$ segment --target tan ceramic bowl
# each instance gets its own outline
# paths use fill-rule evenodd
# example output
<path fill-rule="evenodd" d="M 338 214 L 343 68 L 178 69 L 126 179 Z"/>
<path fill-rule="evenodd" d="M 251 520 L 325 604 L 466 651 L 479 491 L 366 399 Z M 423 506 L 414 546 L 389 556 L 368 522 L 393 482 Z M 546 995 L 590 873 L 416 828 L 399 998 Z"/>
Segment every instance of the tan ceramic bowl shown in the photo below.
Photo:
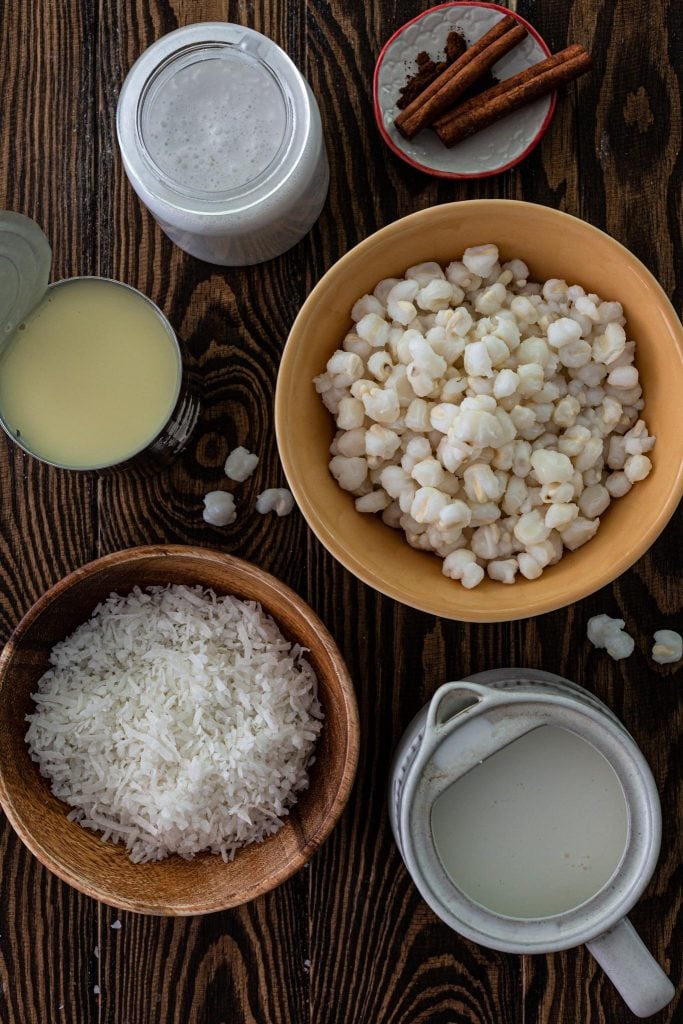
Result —
<path fill-rule="evenodd" d="M 242 904 L 274 888 L 300 869 L 331 832 L 348 798 L 357 765 L 359 727 L 353 686 L 335 643 L 317 616 L 295 593 L 268 574 L 243 561 L 201 548 L 156 546 L 133 549 L 106 556 L 75 571 L 52 587 L 30 610 L 13 633 L 0 658 L 0 800 L 11 824 L 32 853 L 60 878 L 91 897 L 118 908 L 151 914 L 180 915 L 201 914 Z M 24 741 L 26 730 L 25 715 L 32 710 L 31 694 L 47 665 L 51 646 L 71 633 L 109 593 L 168 582 L 191 585 L 200 584 L 241 598 L 259 601 L 288 638 L 307 648 L 319 681 L 319 696 L 326 716 L 310 775 L 310 784 L 279 832 L 262 843 L 244 847 L 228 865 L 217 855 L 201 854 L 189 861 L 174 856 L 160 862 L 133 865 L 123 846 L 103 841 L 94 833 L 67 820 L 67 807 L 55 798 L 30 757 Z"/>
<path fill-rule="evenodd" d="M 312 291 L 294 323 L 282 359 L 276 391 L 276 427 L 280 456 L 291 488 L 307 522 L 326 548 L 349 570 L 372 587 L 401 602 L 439 616 L 467 621 L 493 622 L 533 616 L 567 605 L 601 588 L 631 566 L 655 540 L 676 508 L 683 491 L 681 452 L 683 433 L 683 329 L 660 286 L 636 257 L 609 236 L 578 219 L 543 206 L 507 200 L 476 200 L 433 207 L 399 220 L 366 239 L 338 261 Z M 495 241 L 504 259 L 520 257 L 530 266 L 532 279 L 563 278 L 624 306 L 629 336 L 638 341 L 637 360 L 644 389 L 646 422 L 657 438 L 651 475 L 610 506 L 595 538 L 532 581 L 521 579 L 510 587 L 487 579 L 470 592 L 442 575 L 440 558 L 410 548 L 400 532 L 386 527 L 378 517 L 356 513 L 351 496 L 339 489 L 327 469 L 334 424 L 311 383 L 351 326 L 349 312 L 354 302 L 384 278 L 402 275 L 407 267 L 431 259 L 443 264 L 460 257 L 466 246 Z"/>

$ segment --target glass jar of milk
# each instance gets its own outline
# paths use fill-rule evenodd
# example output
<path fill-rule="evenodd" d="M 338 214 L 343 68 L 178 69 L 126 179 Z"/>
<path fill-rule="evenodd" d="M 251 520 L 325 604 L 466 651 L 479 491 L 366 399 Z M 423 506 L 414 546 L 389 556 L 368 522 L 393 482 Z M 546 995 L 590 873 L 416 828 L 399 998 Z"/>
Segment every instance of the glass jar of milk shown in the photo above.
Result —
<path fill-rule="evenodd" d="M 161 38 L 141 55 L 128 74 L 121 91 L 117 113 L 117 131 L 125 170 L 135 191 L 168 236 L 185 251 L 208 262 L 229 266 L 250 265 L 270 259 L 292 247 L 308 232 L 320 214 L 327 195 L 329 172 L 319 110 L 310 87 L 291 60 L 273 41 L 251 29 L 229 23 L 200 23 L 176 30 Z"/>

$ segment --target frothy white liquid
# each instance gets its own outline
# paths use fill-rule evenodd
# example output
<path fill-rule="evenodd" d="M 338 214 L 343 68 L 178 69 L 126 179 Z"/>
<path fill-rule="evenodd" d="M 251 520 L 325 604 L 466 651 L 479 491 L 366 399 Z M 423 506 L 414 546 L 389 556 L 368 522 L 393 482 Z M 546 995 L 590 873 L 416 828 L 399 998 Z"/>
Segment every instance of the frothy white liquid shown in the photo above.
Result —
<path fill-rule="evenodd" d="M 122 87 L 117 112 L 117 129 L 125 170 L 134 188 L 166 234 L 187 253 L 209 262 L 230 266 L 251 265 L 279 256 L 306 235 L 321 212 L 327 193 L 329 173 L 320 115 L 313 92 L 294 65 L 273 41 L 251 29 L 228 23 L 197 24 L 179 29 L 155 42 L 133 65 Z"/>
<path fill-rule="evenodd" d="M 217 56 L 204 58 L 179 70 L 160 88 L 147 109 L 144 135 L 148 151 L 156 163 L 169 178 L 187 189 L 208 192 L 220 192 L 237 188 L 250 182 L 270 165 L 281 144 L 286 126 L 286 109 L 281 91 L 268 71 L 244 54 L 224 50 Z"/>
<path fill-rule="evenodd" d="M 447 873 L 463 892 L 482 905 L 498 913 L 522 919 L 554 915 L 576 907 L 595 894 L 611 877 L 623 856 L 628 834 L 628 812 L 623 791 L 613 768 L 597 750 L 574 733 L 552 726 L 541 726 L 485 760 L 445 790 L 434 803 L 431 824 L 436 848 Z"/>

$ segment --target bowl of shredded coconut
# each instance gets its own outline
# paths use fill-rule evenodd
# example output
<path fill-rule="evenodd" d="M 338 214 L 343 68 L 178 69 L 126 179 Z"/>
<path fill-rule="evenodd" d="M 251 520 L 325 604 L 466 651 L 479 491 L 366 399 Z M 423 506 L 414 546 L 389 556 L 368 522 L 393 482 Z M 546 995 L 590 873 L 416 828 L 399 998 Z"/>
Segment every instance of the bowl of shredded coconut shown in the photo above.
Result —
<path fill-rule="evenodd" d="M 334 642 L 312 610 L 286 586 L 250 564 L 217 552 L 183 547 L 147 547 L 108 555 L 62 579 L 38 601 L 15 630 L 0 659 L 0 801 L 18 834 L 37 857 L 64 880 L 97 899 L 125 909 L 162 914 L 196 914 L 235 906 L 275 887 L 301 867 L 330 833 L 348 797 L 357 761 L 358 725 L 353 686 Z"/>
<path fill-rule="evenodd" d="M 276 397 L 276 427 L 282 463 L 297 504 L 319 539 L 352 572 L 379 591 L 431 614 L 470 621 L 500 621 L 531 616 L 567 605 L 607 584 L 636 561 L 664 528 L 683 492 L 679 439 L 683 433 L 683 329 L 661 287 L 639 261 L 611 237 L 575 217 L 542 206 L 509 200 L 479 200 L 434 207 L 397 221 L 361 242 L 326 273 L 305 303 L 291 331 L 280 366 Z"/>

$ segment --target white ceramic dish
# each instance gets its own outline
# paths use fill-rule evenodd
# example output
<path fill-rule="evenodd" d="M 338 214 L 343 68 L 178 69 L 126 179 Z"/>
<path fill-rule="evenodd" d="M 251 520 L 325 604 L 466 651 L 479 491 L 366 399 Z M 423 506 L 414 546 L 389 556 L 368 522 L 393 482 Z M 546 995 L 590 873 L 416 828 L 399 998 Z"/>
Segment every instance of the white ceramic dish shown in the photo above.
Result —
<path fill-rule="evenodd" d="M 528 31 L 527 38 L 493 67 L 493 77 L 503 80 L 546 58 L 551 51 L 535 29 L 514 11 L 493 4 L 469 1 L 446 3 L 430 9 L 399 28 L 383 47 L 377 62 L 374 77 L 374 106 L 377 123 L 384 140 L 392 151 L 411 166 L 437 177 L 460 179 L 485 177 L 500 173 L 516 165 L 538 144 L 550 123 L 555 107 L 555 94 L 535 101 L 448 150 L 430 130 L 423 131 L 411 141 L 406 140 L 394 126 L 394 118 L 399 112 L 396 101 L 408 76 L 415 71 L 417 54 L 425 50 L 434 60 L 442 60 L 448 32 L 458 30 L 470 46 L 507 14 L 516 18 Z"/>

